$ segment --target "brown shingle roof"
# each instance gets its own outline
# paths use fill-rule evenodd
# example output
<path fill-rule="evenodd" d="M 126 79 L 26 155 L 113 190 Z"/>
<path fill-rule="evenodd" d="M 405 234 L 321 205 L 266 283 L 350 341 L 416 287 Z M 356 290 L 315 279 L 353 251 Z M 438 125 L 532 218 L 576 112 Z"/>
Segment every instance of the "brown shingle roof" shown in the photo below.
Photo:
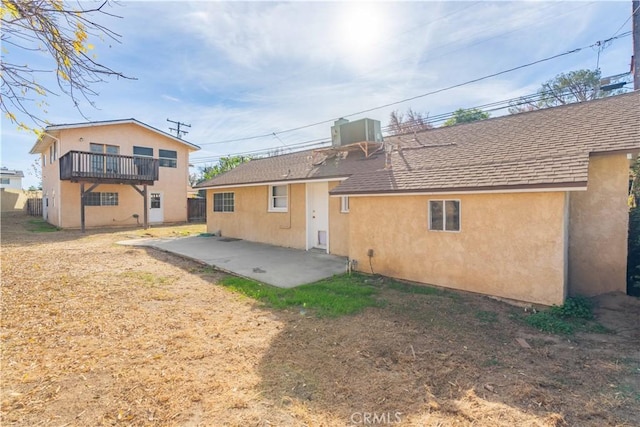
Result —
<path fill-rule="evenodd" d="M 476 191 L 493 189 L 585 186 L 587 179 L 589 154 L 624 150 L 635 151 L 640 150 L 640 91 L 593 101 L 490 119 L 457 126 L 439 128 L 416 134 L 385 138 L 385 142 L 401 148 L 390 154 L 391 169 L 371 170 L 363 174 L 355 174 L 333 190 L 332 194 L 347 194 L 413 192 Z"/>
<path fill-rule="evenodd" d="M 435 129 L 419 133 L 385 138 L 385 143 L 395 147 L 389 156 L 390 168 L 385 168 L 385 154 L 382 150 L 366 159 L 360 150 L 352 151 L 344 158 L 329 149 L 325 162 L 320 162 L 322 154 L 312 150 L 251 161 L 197 186 L 210 187 L 284 181 L 349 177 L 330 192 L 334 195 L 405 192 L 478 191 L 488 189 L 569 187 L 584 186 L 587 180 L 588 160 L 591 153 L 629 150 L 640 151 L 640 91 L 603 99 L 490 119 L 472 123 Z"/>
<path fill-rule="evenodd" d="M 196 188 L 249 184 L 257 184 L 271 182 L 338 178 L 347 177 L 355 173 L 383 168 L 384 164 L 384 153 L 373 154 L 369 158 L 365 158 L 364 153 L 358 149 L 340 153 L 330 149 L 323 150 L 308 150 L 284 155 L 252 160 L 212 179 L 198 184 Z"/>

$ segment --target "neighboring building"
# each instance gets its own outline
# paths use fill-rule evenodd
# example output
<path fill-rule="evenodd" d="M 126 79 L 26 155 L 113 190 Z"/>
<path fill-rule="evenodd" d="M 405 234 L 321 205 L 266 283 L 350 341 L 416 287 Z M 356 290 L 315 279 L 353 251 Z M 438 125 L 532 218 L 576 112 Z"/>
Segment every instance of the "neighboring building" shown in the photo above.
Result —
<path fill-rule="evenodd" d="M 22 180 L 24 177 L 24 173 L 19 170 L 11 170 L 6 167 L 2 167 L 0 170 L 0 188 L 7 189 L 22 190 Z"/>
<path fill-rule="evenodd" d="M 340 129 L 357 123 L 337 122 L 333 129 L 334 147 L 250 161 L 197 186 L 207 189 L 209 211 L 207 217 L 208 231 L 238 238 L 301 249 L 319 248 L 327 252 L 348 257 L 357 270 L 425 283 L 542 304 L 561 304 L 568 294 L 594 295 L 612 291 L 625 291 L 628 219 L 628 173 L 630 161 L 640 150 L 640 91 L 608 98 L 387 138 L 382 144 L 377 141 L 377 134 L 359 137 Z"/>
<path fill-rule="evenodd" d="M 117 120 L 48 126 L 29 152 L 42 155 L 43 216 L 49 223 L 62 228 L 117 226 L 153 223 L 187 222 L 187 197 L 189 153 L 200 148 L 195 145 L 133 119 Z"/>

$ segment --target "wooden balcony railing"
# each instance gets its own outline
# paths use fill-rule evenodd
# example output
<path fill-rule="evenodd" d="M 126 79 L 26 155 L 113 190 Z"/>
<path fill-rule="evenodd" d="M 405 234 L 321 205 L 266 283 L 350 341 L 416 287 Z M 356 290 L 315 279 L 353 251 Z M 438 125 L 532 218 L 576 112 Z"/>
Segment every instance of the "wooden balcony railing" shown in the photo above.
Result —
<path fill-rule="evenodd" d="M 60 157 L 60 180 L 85 181 L 107 183 L 140 184 L 152 184 L 159 178 L 159 160 L 151 158 L 75 151 L 71 151 Z"/>

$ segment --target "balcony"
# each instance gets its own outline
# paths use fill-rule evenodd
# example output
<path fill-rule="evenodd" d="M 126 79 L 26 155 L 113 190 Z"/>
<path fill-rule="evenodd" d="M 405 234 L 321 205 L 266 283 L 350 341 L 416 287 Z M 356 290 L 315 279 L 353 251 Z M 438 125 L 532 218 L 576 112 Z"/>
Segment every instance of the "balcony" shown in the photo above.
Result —
<path fill-rule="evenodd" d="M 71 151 L 60 157 L 60 179 L 75 182 L 81 181 L 99 183 L 130 184 L 140 185 L 144 184 L 153 185 L 159 176 L 159 160 L 151 158 L 75 151 Z"/>

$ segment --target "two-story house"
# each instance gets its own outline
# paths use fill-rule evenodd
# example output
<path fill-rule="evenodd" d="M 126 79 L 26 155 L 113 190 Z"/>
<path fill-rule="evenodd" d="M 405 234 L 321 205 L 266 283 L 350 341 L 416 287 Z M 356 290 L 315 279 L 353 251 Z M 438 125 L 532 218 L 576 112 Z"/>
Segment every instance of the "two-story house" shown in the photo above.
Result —
<path fill-rule="evenodd" d="M 39 137 L 29 153 L 42 155 L 43 216 L 49 223 L 62 228 L 77 228 L 111 226 L 144 225 L 156 223 L 187 222 L 187 198 L 189 153 L 199 149 L 199 147 L 134 119 L 117 120 L 48 126 Z"/>
<path fill-rule="evenodd" d="M 19 170 L 11 170 L 6 167 L 2 167 L 0 170 L 0 188 L 5 189 L 22 190 L 22 178 L 24 178 L 24 173 Z"/>

